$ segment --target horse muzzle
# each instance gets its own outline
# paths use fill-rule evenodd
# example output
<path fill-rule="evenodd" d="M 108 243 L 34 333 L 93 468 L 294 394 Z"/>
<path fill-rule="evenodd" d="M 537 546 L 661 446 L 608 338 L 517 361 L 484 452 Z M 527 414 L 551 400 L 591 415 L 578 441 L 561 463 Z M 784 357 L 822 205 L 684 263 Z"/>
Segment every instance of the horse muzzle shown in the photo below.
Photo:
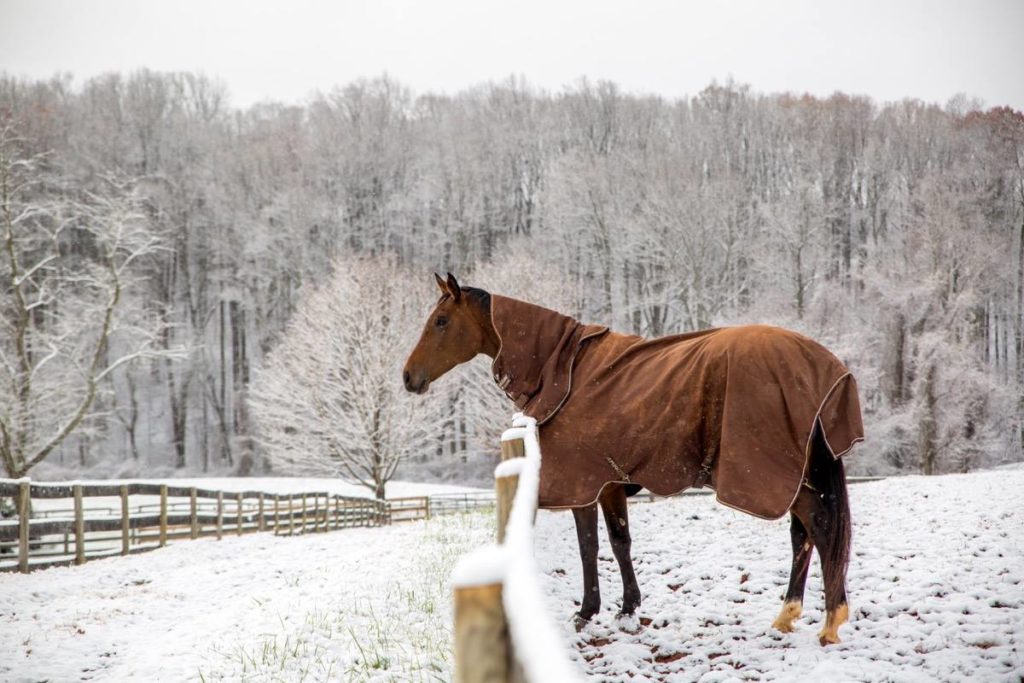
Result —
<path fill-rule="evenodd" d="M 403 379 L 405 388 L 410 392 L 420 395 L 426 393 L 429 388 L 430 382 L 427 378 L 413 378 L 411 374 L 407 369 L 403 373 Z"/>

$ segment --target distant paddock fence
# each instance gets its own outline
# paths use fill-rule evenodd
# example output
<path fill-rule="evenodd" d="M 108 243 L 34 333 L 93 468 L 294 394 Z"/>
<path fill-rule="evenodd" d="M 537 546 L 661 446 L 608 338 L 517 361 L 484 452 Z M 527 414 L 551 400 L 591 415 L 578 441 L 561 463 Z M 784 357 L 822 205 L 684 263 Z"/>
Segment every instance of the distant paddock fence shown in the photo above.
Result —
<path fill-rule="evenodd" d="M 387 500 L 391 522 L 410 521 L 425 519 L 430 519 L 434 516 L 492 508 L 495 506 L 495 493 L 490 491 L 481 491 L 477 492 L 433 494 L 428 496 L 418 496 L 391 498 Z"/>
<path fill-rule="evenodd" d="M 0 520 L 0 571 L 27 571 L 56 566 L 79 565 L 92 559 L 133 554 L 161 548 L 174 541 L 269 532 L 282 536 L 324 532 L 353 527 L 371 527 L 494 506 L 494 496 L 488 492 L 445 494 L 378 501 L 374 499 L 337 495 L 326 492 L 272 493 L 261 491 L 227 491 L 153 483 L 66 484 L 39 483 L 23 480 L 0 480 L 0 499 L 9 498 L 16 502 L 15 516 Z M 47 510 L 46 502 L 69 498 L 73 505 Z"/>

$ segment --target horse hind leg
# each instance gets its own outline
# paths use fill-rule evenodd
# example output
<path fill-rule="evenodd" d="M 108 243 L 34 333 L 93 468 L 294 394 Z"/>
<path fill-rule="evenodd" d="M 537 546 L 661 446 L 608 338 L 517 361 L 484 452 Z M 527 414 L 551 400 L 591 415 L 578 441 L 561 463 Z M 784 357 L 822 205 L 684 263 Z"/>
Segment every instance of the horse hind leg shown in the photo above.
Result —
<path fill-rule="evenodd" d="M 611 546 L 619 567 L 623 585 L 623 593 L 622 606 L 618 616 L 632 616 L 641 603 L 641 595 L 635 574 L 631 556 L 631 538 L 629 528 L 627 508 L 628 504 L 625 488 L 619 484 L 606 487 L 599 499 L 604 516 Z"/>
<path fill-rule="evenodd" d="M 771 626 L 783 633 L 791 633 L 794 629 L 794 621 L 799 618 L 802 613 L 802 604 L 805 587 L 813 546 L 806 528 L 797 516 L 791 512 L 791 535 L 793 558 L 790 578 L 788 587 L 780 613 Z"/>
<path fill-rule="evenodd" d="M 848 620 L 849 612 L 845 585 L 850 549 L 851 528 L 850 523 L 850 513 L 842 462 L 833 458 L 818 430 L 815 435 L 810 478 L 814 491 L 802 487 L 792 511 L 796 514 L 807 529 L 820 557 L 825 592 L 826 614 L 826 623 L 818 635 L 821 645 L 840 643 L 838 628 Z"/>

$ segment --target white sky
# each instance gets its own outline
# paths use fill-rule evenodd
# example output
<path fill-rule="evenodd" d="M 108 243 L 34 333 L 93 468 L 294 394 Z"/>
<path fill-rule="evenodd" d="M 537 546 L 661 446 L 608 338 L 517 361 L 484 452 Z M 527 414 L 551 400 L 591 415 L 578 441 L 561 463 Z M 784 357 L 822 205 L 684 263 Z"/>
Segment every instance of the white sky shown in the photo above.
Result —
<path fill-rule="evenodd" d="M 882 101 L 912 97 L 943 103 L 959 91 L 983 99 L 987 105 L 1007 104 L 1024 110 L 1024 0 L 706 0 L 702 1 L 494 0 L 303 0 L 230 2 L 213 0 L 0 0 L 0 69 L 19 76 L 48 77 L 61 70 L 73 73 L 78 80 L 109 70 L 197 70 L 226 81 L 235 104 L 244 105 L 267 98 L 298 102 L 318 90 L 386 72 L 417 91 L 455 91 L 487 81 L 522 74 L 533 85 L 556 91 L 582 76 L 615 81 L 626 89 L 674 97 L 698 92 L 713 80 L 732 78 L 761 92 L 792 91 L 827 95 L 836 90 L 867 95 Z"/>

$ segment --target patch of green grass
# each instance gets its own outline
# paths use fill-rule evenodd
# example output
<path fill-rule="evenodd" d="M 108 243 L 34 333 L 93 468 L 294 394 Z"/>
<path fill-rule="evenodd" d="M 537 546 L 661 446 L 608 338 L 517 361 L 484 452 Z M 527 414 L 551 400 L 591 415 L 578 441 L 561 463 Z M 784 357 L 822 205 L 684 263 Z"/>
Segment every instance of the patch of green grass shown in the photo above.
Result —
<path fill-rule="evenodd" d="M 282 681 L 308 681 L 337 680 L 366 682 L 403 681 L 418 683 L 445 681 L 451 679 L 451 592 L 449 580 L 454 565 L 464 553 L 494 538 L 494 510 L 483 510 L 436 517 L 422 524 L 422 537 L 409 551 L 414 572 L 381 588 L 367 588 L 367 594 L 347 603 L 344 611 L 322 604 L 299 615 L 289 614 L 279 615 L 279 629 L 253 642 L 242 642 L 226 649 L 213 648 L 219 663 L 198 672 L 201 680 Z"/>

